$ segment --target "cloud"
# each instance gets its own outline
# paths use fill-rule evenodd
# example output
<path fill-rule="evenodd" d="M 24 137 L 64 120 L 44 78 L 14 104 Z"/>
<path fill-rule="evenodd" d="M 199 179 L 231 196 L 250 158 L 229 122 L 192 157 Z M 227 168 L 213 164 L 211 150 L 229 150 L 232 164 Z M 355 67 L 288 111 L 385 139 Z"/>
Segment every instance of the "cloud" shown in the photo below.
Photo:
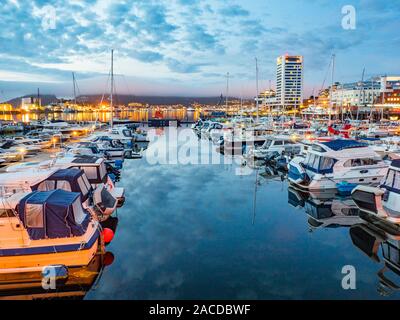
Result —
<path fill-rule="evenodd" d="M 201 67 L 207 65 L 203 63 L 186 63 L 188 62 L 179 61 L 176 59 L 170 58 L 166 60 L 166 62 L 170 70 L 174 72 L 181 73 L 196 73 L 200 71 Z"/>
<path fill-rule="evenodd" d="M 250 15 L 249 11 L 238 5 L 230 5 L 232 6 L 228 6 L 221 9 L 218 11 L 223 15 L 229 17 L 246 17 Z"/>
<path fill-rule="evenodd" d="M 187 82 L 190 76 L 195 76 L 198 86 L 205 85 L 213 80 L 221 81 L 216 75 L 229 72 L 233 75 L 252 73 L 253 56 L 258 56 L 265 65 L 260 65 L 270 76 L 275 68 L 274 61 L 277 56 L 286 52 L 304 55 L 307 62 L 306 82 L 319 78 L 318 71 L 333 52 L 348 56 L 343 62 L 342 70 L 359 70 L 361 64 L 371 64 L 371 72 L 400 73 L 394 52 L 399 51 L 400 39 L 392 30 L 400 29 L 399 13 L 400 5 L 397 1 L 354 0 L 357 15 L 357 28 L 353 32 L 341 29 L 341 8 L 345 1 L 334 2 L 322 0 L 285 2 L 273 0 L 267 2 L 238 0 L 227 1 L 205 0 L 134 0 L 104 0 L 72 1 L 63 0 L 45 1 L 28 1 L 6 0 L 0 7 L 0 57 L 5 59 L 0 65 L 0 73 L 23 72 L 27 81 L 35 81 L 40 73 L 56 81 L 69 79 L 69 72 L 73 70 L 86 74 L 103 74 L 108 72 L 109 49 L 114 48 L 118 54 L 118 58 L 127 64 L 120 67 L 127 76 L 141 75 L 148 78 L 169 80 L 172 76 L 178 82 Z M 56 9 L 56 29 L 44 29 L 42 24 L 47 12 L 42 9 L 49 4 Z M 373 62 L 367 62 L 371 57 L 375 57 Z"/>

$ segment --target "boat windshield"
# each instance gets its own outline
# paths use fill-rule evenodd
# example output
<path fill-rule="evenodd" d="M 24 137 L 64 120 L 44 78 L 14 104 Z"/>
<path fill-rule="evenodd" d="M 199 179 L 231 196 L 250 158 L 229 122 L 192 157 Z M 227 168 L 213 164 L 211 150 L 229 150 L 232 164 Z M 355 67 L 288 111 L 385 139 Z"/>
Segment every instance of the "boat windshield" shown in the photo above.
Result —
<path fill-rule="evenodd" d="M 304 163 L 304 164 L 307 169 L 316 173 L 324 174 L 333 172 L 333 167 L 335 163 L 335 160 L 331 158 L 326 157 L 311 153 L 308 153 L 308 154 Z"/>
<path fill-rule="evenodd" d="M 268 140 L 270 139 L 266 140 L 263 146 L 263 148 L 268 149 L 272 144 L 272 140 Z"/>
<path fill-rule="evenodd" d="M 382 187 L 387 189 L 387 190 L 395 192 L 400 193 L 400 171 L 389 169 Z"/>

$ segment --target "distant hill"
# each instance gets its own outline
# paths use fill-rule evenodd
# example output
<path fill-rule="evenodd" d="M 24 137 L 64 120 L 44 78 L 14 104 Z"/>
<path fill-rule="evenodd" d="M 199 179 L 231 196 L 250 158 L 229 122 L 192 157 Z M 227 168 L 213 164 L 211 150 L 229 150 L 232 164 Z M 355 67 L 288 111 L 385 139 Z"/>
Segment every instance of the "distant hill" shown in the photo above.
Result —
<path fill-rule="evenodd" d="M 125 104 L 137 102 L 138 103 L 153 105 L 171 105 L 180 104 L 185 106 L 189 106 L 194 103 L 216 105 L 221 101 L 221 97 L 190 97 L 168 96 L 146 96 L 124 95 L 117 95 L 113 98 L 116 104 Z M 103 95 L 83 95 L 78 97 L 77 98 L 78 102 L 83 102 L 93 104 L 100 103 Z M 53 103 L 59 102 L 64 99 L 58 98 L 54 95 L 40 95 L 42 102 L 43 106 Z M 15 98 L 6 102 L 11 104 L 15 107 L 18 107 L 21 103 L 21 98 L 33 97 L 37 97 L 36 93 Z M 109 97 L 107 95 L 103 100 L 108 101 Z M 228 99 L 234 99 L 233 97 Z"/>
<path fill-rule="evenodd" d="M 216 97 L 190 97 L 168 96 L 147 96 L 125 95 L 117 95 L 113 98 L 116 104 L 126 104 L 135 102 L 144 104 L 155 105 L 168 105 L 181 104 L 187 106 L 189 106 L 194 103 L 207 104 L 218 104 L 221 98 L 220 96 Z M 86 95 L 78 98 L 79 100 L 84 101 L 91 103 L 98 103 L 101 101 L 102 95 Z M 109 97 L 107 95 L 104 99 L 108 101 Z"/>

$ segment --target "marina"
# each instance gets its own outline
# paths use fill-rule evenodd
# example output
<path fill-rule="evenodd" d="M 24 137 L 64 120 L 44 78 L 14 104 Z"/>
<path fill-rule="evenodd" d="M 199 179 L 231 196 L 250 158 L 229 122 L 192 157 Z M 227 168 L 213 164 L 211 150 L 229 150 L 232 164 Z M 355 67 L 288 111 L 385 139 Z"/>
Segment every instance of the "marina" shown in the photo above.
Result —
<path fill-rule="evenodd" d="M 9 234 L 1 243 L 0 297 L 7 299 L 73 298 L 100 299 L 287 299 L 399 299 L 397 285 L 400 281 L 400 262 L 397 258 L 399 253 L 400 229 L 396 213 L 398 209 L 396 180 L 397 164 L 392 139 L 373 140 L 369 145 L 356 128 L 334 135 L 325 130 L 310 132 L 283 126 L 275 121 L 259 124 L 238 118 L 234 121 L 228 120 L 212 136 L 203 132 L 200 123 L 172 128 L 157 128 L 117 125 L 112 129 L 106 126 L 87 131 L 41 151 L 4 163 L 0 177 L 2 225 Z M 159 150 L 164 150 L 169 160 L 183 145 L 203 159 L 213 159 L 212 163 L 202 162 L 169 164 L 160 162 Z M 57 266 L 65 268 L 57 271 L 57 290 L 45 290 L 34 284 L 44 266 Z M 346 291 L 341 288 L 342 267 L 346 265 L 354 265 L 360 270 L 357 283 L 361 290 Z M 313 188 L 303 188 L 292 168 L 302 168 L 302 181 L 320 176 L 329 179 L 327 185 L 319 181 Z M 70 225 L 45 225 L 43 232 L 36 224 L 48 223 L 63 212 L 72 212 Z M 220 145 L 226 135 L 241 146 L 232 154 L 221 154 Z M 46 242 L 54 246 L 66 247 L 69 251 L 60 250 L 59 255 L 45 255 Z M 190 144 L 177 140 L 177 149 L 165 146 L 182 134 L 190 136 Z M 75 273 L 81 268 L 95 269 L 91 276 L 81 278 Z M 335 167 L 349 161 L 350 174 Z M 21 253 L 17 250 L 29 251 L 27 260 L 15 259 Z M 16 225 L 26 229 L 25 233 L 11 234 Z M 63 230 L 76 229 L 78 233 L 71 238 Z M 371 166 L 379 172 L 370 178 Z M 345 159 L 335 154 L 345 150 Z M 138 153 L 138 157 L 130 157 L 128 151 Z M 264 140 L 258 147 L 253 141 Z M 110 144 L 104 147 L 105 136 Z M 85 242 L 88 253 L 81 248 Z M 78 249 L 83 258 L 74 254 Z M 74 248 L 74 243 L 79 243 L 80 248 Z M 379 145 L 381 153 L 374 152 Z M 38 206 L 45 209 L 41 215 Z M 212 280 L 213 287 L 206 286 Z M 353 164 L 358 159 L 364 160 Z"/>
<path fill-rule="evenodd" d="M 82 308 L 93 317 L 111 318 L 126 305 L 128 313 L 139 319 L 266 318 L 276 305 L 278 316 L 305 306 L 307 318 L 319 301 L 336 300 L 323 306 L 342 314 L 348 311 L 338 306 L 338 301 L 364 300 L 372 311 L 369 301 L 394 302 L 400 299 L 400 74 L 399 53 L 400 2 L 384 0 L 326 1 L 162 0 L 140 1 L 106 0 L 78 1 L 39 1 L 3 0 L 0 9 L 1 48 L 0 57 L 0 300 L 38 300 L 88 300 L 93 306 Z M 106 308 L 107 300 L 114 300 L 116 307 Z M 47 307 L 35 302 L 42 314 Z M 131 304 L 115 302 L 129 299 Z"/>

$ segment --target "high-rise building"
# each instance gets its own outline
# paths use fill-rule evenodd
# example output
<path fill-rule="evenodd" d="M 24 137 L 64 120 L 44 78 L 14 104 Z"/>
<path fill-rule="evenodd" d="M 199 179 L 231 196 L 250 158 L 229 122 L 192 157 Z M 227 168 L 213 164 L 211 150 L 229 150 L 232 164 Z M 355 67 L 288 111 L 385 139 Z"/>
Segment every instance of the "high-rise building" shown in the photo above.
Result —
<path fill-rule="evenodd" d="M 288 109 L 299 108 L 302 103 L 303 95 L 303 56 L 293 56 L 285 55 L 277 58 L 277 72 L 276 95 L 277 102 L 283 107 Z"/>

